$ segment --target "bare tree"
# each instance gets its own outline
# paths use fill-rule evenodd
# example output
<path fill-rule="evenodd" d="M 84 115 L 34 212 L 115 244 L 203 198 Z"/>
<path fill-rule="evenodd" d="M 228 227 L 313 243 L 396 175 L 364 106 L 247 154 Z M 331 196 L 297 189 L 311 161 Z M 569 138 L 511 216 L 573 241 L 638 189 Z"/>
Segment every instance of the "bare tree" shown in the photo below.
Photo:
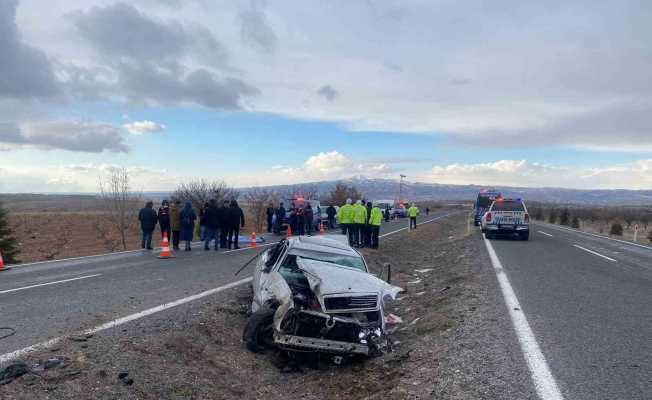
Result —
<path fill-rule="evenodd" d="M 266 188 L 253 188 L 244 193 L 244 198 L 251 217 L 254 223 L 255 230 L 260 233 L 263 229 L 264 223 L 266 220 L 266 210 L 270 203 L 274 204 L 278 202 L 280 196 L 275 192 Z"/>
<path fill-rule="evenodd" d="M 237 199 L 239 196 L 239 191 L 228 185 L 223 181 L 209 181 L 202 179 L 181 183 L 172 195 L 172 199 L 184 202 L 189 201 L 196 209 L 200 209 L 207 202 L 211 199 L 215 199 L 219 204 L 224 200 Z"/>
<path fill-rule="evenodd" d="M 106 216 L 112 227 L 118 232 L 121 244 L 123 249 L 127 250 L 127 243 L 126 239 L 127 233 L 136 222 L 137 218 L 138 206 L 141 198 L 140 194 L 133 191 L 130 185 L 130 178 L 129 173 L 126 168 L 114 168 L 109 171 L 109 176 L 105 178 L 102 177 L 98 178 L 99 198 L 103 204 L 106 210 Z"/>
<path fill-rule="evenodd" d="M 328 202 L 334 205 L 343 205 L 349 197 L 353 201 L 361 199 L 362 195 L 355 186 L 349 186 L 341 182 L 338 182 L 335 187 L 330 193 L 326 202 Z"/>

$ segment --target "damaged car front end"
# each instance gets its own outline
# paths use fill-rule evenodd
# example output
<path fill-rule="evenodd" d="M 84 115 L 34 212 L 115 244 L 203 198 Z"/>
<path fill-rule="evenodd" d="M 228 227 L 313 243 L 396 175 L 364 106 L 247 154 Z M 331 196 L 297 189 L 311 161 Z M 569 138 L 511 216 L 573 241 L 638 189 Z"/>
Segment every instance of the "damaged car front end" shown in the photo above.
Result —
<path fill-rule="evenodd" d="M 253 281 L 254 297 L 252 308 L 253 313 L 245 329 L 244 339 L 250 349 L 258 351 L 262 343 L 271 344 L 286 351 L 317 352 L 343 356 L 374 356 L 382 354 L 387 348 L 388 344 L 385 328 L 384 304 L 387 299 L 394 299 L 402 289 L 391 285 L 369 273 L 363 257 L 356 251 L 336 238 L 327 236 L 312 238 L 296 238 L 283 242 L 263 256 L 257 266 Z"/>

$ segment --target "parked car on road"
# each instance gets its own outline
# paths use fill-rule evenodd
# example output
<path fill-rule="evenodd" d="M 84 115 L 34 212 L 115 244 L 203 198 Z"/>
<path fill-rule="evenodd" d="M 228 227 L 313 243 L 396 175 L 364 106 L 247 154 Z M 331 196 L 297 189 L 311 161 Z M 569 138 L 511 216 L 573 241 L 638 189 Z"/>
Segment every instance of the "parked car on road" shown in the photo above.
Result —
<path fill-rule="evenodd" d="M 482 216 L 481 221 L 482 231 L 489 240 L 497 235 L 504 235 L 517 236 L 523 240 L 529 240 L 529 225 L 530 219 L 525 204 L 522 199 L 509 199 L 498 197 L 492 204 L 486 213 Z"/>

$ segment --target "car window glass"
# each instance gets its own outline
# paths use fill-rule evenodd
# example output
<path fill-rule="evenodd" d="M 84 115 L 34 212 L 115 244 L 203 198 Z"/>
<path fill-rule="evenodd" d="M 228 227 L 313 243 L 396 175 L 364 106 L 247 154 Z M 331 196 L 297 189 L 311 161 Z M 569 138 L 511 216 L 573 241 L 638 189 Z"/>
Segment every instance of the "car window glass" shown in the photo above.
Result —
<path fill-rule="evenodd" d="M 522 202 L 512 201 L 504 201 L 500 202 L 495 202 L 492 208 L 492 211 L 525 211 L 524 206 Z"/>

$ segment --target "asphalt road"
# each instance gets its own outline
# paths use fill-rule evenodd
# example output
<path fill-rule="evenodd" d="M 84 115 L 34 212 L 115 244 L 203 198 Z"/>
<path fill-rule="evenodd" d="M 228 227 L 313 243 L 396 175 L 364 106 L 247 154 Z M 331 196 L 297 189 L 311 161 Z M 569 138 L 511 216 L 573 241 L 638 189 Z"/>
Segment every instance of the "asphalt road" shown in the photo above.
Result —
<path fill-rule="evenodd" d="M 158 252 L 135 251 L 101 256 L 34 264 L 16 267 L 0 274 L 0 326 L 15 329 L 15 334 L 0 340 L 0 363 L 8 361 L 8 354 L 41 343 L 102 325 L 118 319 L 144 312 L 156 312 L 156 307 L 168 307 L 169 303 L 183 299 L 190 301 L 189 297 L 251 276 L 251 269 L 245 270 L 235 277 L 234 273 L 255 255 L 255 250 L 246 248 L 236 251 L 206 251 L 196 246 L 191 252 L 176 252 L 177 258 L 162 260 L 157 258 Z M 381 235 L 406 229 L 407 219 L 384 224 L 381 228 Z M 418 218 L 421 222 L 432 220 L 452 212 L 442 211 Z M 272 236 L 267 238 L 269 242 L 276 241 L 280 237 Z M 0 331 L 0 336 L 9 331 Z"/>
<path fill-rule="evenodd" d="M 652 248 L 641 247 L 571 231 L 547 224 L 536 224 L 531 229 L 531 240 L 527 242 L 504 239 L 490 241 L 502 265 L 555 380 L 564 398 L 575 400 L 622 399 L 635 400 L 652 399 Z"/>

